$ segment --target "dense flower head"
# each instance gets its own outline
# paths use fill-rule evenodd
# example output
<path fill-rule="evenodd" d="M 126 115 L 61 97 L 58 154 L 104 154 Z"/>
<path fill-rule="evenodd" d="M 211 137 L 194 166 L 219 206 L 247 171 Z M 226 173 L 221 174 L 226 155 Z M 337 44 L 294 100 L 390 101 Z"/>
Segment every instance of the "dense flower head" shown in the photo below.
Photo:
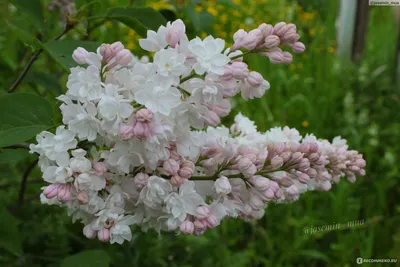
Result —
<path fill-rule="evenodd" d="M 54 134 L 46 131 L 37 135 L 37 145 L 30 144 L 31 153 L 39 153 L 39 165 L 43 173 L 43 179 L 50 184 L 42 189 L 41 203 L 66 206 L 74 221 L 79 220 L 84 224 L 83 233 L 87 238 L 97 238 L 102 242 L 121 243 L 132 238 L 130 225 L 139 225 L 144 231 L 151 229 L 198 235 L 203 234 L 207 229 L 217 227 L 224 217 L 233 217 L 248 220 L 261 218 L 269 202 L 284 203 L 297 200 L 302 193 L 313 190 L 327 191 L 344 176 L 353 183 L 357 176 L 365 175 L 365 162 L 359 152 L 349 150 L 345 140 L 337 137 L 331 142 L 307 135 L 303 138 L 296 129 L 275 127 L 266 132 L 259 132 L 253 121 L 240 113 L 236 115 L 233 125 L 229 128 L 220 125 L 221 117 L 227 116 L 231 110 L 230 98 L 240 93 L 245 100 L 262 97 L 270 85 L 260 73 L 251 70 L 243 60 L 244 55 L 251 53 L 269 57 L 270 62 L 288 64 L 294 57 L 280 47 L 290 47 L 297 53 L 305 51 L 294 25 L 282 22 L 275 25 L 264 24 L 248 32 L 241 30 L 235 33 L 233 47 L 225 49 L 225 41 L 211 36 L 188 40 L 183 22 L 178 20 L 147 33 L 147 38 L 139 40 L 143 50 L 155 52 L 153 63 L 146 57 L 139 59 L 134 56 L 119 42 L 101 45 L 96 52 L 89 52 L 80 47 L 75 50 L 72 57 L 79 66 L 72 68 L 68 78 L 66 94 L 59 96 L 63 125 L 59 126 Z"/>

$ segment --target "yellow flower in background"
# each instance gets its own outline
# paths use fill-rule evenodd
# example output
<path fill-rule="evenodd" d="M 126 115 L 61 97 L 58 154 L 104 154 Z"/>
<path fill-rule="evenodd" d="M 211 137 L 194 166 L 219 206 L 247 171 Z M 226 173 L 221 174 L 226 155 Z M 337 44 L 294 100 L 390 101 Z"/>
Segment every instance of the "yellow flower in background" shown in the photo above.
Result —
<path fill-rule="evenodd" d="M 305 128 L 307 128 L 309 126 L 309 122 L 306 120 L 302 122 L 302 126 Z"/>
<path fill-rule="evenodd" d="M 335 48 L 333 47 L 329 47 L 328 50 L 329 53 L 331 54 L 335 53 Z"/>
<path fill-rule="evenodd" d="M 310 28 L 309 31 L 310 36 L 313 37 L 315 36 L 316 32 L 316 28 Z"/>
<path fill-rule="evenodd" d="M 202 8 L 200 5 L 196 5 L 195 7 L 195 11 L 198 13 L 202 12 L 203 9 Z"/>
<path fill-rule="evenodd" d="M 221 15 L 219 18 L 221 21 L 221 22 L 225 24 L 228 20 L 228 15 L 226 14 Z"/>
<path fill-rule="evenodd" d="M 218 14 L 218 12 L 214 7 L 210 6 L 207 8 L 207 12 L 213 15 L 213 16 L 217 16 Z"/>
<path fill-rule="evenodd" d="M 156 10 L 171 9 L 173 9 L 173 5 L 172 5 L 169 3 L 165 1 L 159 1 L 157 2 L 153 2 L 149 3 L 149 6 Z"/>

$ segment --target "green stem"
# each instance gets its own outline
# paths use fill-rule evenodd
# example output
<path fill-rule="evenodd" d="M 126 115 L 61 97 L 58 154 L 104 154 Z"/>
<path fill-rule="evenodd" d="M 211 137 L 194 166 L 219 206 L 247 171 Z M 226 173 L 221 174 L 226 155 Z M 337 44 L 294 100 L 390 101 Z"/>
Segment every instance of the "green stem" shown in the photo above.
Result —
<path fill-rule="evenodd" d="M 189 75 L 184 78 L 183 77 L 180 81 L 180 85 L 181 84 L 187 81 L 192 78 L 196 77 L 198 75 L 195 73 L 193 73 Z"/>
<path fill-rule="evenodd" d="M 179 86 L 175 87 L 182 93 L 186 96 L 191 96 L 191 93 L 187 91 Z"/>

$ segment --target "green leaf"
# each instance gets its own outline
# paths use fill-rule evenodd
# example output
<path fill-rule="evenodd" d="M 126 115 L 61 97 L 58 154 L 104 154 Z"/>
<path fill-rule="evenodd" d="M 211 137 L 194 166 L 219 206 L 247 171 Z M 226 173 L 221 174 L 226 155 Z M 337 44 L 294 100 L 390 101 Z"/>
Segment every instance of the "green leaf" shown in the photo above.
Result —
<path fill-rule="evenodd" d="M 30 47 L 32 51 L 39 49 L 42 45 L 41 43 L 35 36 L 28 32 L 8 22 L 7 21 L 7 26 L 14 32 L 20 41 L 24 43 L 24 45 Z"/>
<path fill-rule="evenodd" d="M 63 91 L 60 85 L 59 79 L 60 79 L 59 75 L 58 75 L 54 73 L 51 74 L 46 72 L 33 71 L 31 70 L 26 77 L 25 80 L 26 83 L 32 83 L 38 85 L 43 86 L 46 91 L 51 91 L 59 95 L 63 93 Z"/>
<path fill-rule="evenodd" d="M 28 150 L 24 149 L 0 149 L 0 165 L 4 164 L 11 165 L 16 164 L 27 156 L 29 155 L 29 154 Z"/>
<path fill-rule="evenodd" d="M 135 7 L 123 8 L 117 7 L 115 8 L 110 8 L 106 16 L 100 16 L 100 17 L 117 20 L 118 21 L 133 29 L 142 36 L 146 36 L 148 29 L 157 30 L 161 25 L 165 25 L 166 21 L 164 17 L 158 12 L 151 8 L 147 7 Z M 99 18 L 98 16 L 93 18 Z"/>
<path fill-rule="evenodd" d="M 48 53 L 56 62 L 68 72 L 70 68 L 78 66 L 73 60 L 72 55 L 73 51 L 78 47 L 82 47 L 86 49 L 90 52 L 95 52 L 97 48 L 101 45 L 101 43 L 95 42 L 86 41 L 64 40 L 60 40 L 56 41 L 51 41 L 43 45 L 44 51 Z"/>
<path fill-rule="evenodd" d="M 0 210 L 0 237 L 1 235 L 0 242 L 0 247 L 17 256 L 22 256 L 22 239 L 20 233 L 18 229 L 18 222 L 6 209 L 2 204 Z"/>
<path fill-rule="evenodd" d="M 0 147 L 3 147 L 25 141 L 33 137 L 40 132 L 50 127 L 52 122 L 52 107 L 46 100 L 36 95 L 24 93 L 14 93 L 6 95 L 0 97 Z"/>
<path fill-rule="evenodd" d="M 81 252 L 71 256 L 67 257 L 62 261 L 60 266 L 63 267 L 108 267 L 109 265 L 110 259 L 106 252 L 101 250 L 90 250 L 92 251 L 87 251 Z"/>
<path fill-rule="evenodd" d="M 39 0 L 11 0 L 11 3 L 14 5 L 20 10 L 27 14 L 30 18 L 32 22 L 39 31 L 42 31 L 44 27 L 44 23 L 43 16 L 41 1 Z"/>
<path fill-rule="evenodd" d="M 202 31 L 204 31 L 208 33 L 211 32 L 211 25 L 214 18 L 210 13 L 204 11 L 200 13 L 196 12 L 194 6 L 195 5 L 189 5 L 186 9 L 187 13 L 191 20 L 192 24 L 194 28 L 197 32 Z"/>

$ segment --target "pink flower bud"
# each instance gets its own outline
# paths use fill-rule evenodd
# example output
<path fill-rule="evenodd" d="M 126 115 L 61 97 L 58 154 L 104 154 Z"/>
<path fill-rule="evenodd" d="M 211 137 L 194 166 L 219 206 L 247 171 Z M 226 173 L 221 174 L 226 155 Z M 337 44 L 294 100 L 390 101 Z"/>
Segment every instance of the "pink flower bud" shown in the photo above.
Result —
<path fill-rule="evenodd" d="M 56 183 L 57 184 L 52 184 L 48 186 L 44 189 L 43 194 L 47 197 L 45 198 L 51 199 L 57 196 L 58 194 L 59 188 L 60 188 L 62 184 Z"/>
<path fill-rule="evenodd" d="M 250 203 L 249 203 L 252 208 L 255 209 L 259 209 L 263 208 L 264 204 L 264 203 L 261 198 L 257 195 L 253 194 L 251 194 L 249 199 Z"/>
<path fill-rule="evenodd" d="M 263 23 L 264 24 L 259 25 L 258 28 L 261 32 L 263 37 L 265 38 L 269 36 L 270 35 L 272 35 L 274 31 L 274 27 L 272 25 Z"/>
<path fill-rule="evenodd" d="M 244 171 L 252 166 L 252 162 L 247 158 L 241 158 L 238 162 L 238 170 L 240 171 Z"/>
<path fill-rule="evenodd" d="M 216 126 L 220 124 L 221 122 L 219 117 L 214 111 L 210 110 L 209 110 L 204 114 L 205 123 L 210 126 Z"/>
<path fill-rule="evenodd" d="M 218 219 L 216 218 L 217 217 L 211 214 L 210 216 L 206 218 L 207 226 L 210 228 L 214 228 L 219 225 Z"/>
<path fill-rule="evenodd" d="M 282 41 L 284 41 L 286 43 L 293 43 L 297 42 L 300 38 L 300 35 L 299 35 L 295 33 L 290 32 L 286 32 L 286 34 L 282 37 Z"/>
<path fill-rule="evenodd" d="M 131 125 L 122 125 L 120 129 L 120 137 L 122 140 L 126 140 L 131 139 L 134 137 L 133 126 Z"/>
<path fill-rule="evenodd" d="M 195 220 L 193 224 L 194 224 L 195 230 L 199 230 L 200 231 L 205 230 L 207 226 L 207 222 L 204 220 Z"/>
<path fill-rule="evenodd" d="M 253 72 L 249 72 L 249 73 L 246 79 L 247 79 L 247 81 L 252 87 L 256 87 L 256 88 L 262 85 L 263 81 L 264 81 L 263 76 L 259 73 L 255 71 L 251 71 Z"/>
<path fill-rule="evenodd" d="M 309 167 L 310 169 L 310 163 L 308 159 L 306 158 L 302 158 L 298 164 L 298 166 L 297 164 L 299 170 L 303 172 L 305 172 Z"/>
<path fill-rule="evenodd" d="M 238 29 L 240 30 L 236 31 L 234 35 L 233 34 L 234 45 L 232 50 L 236 50 L 242 47 L 241 42 L 242 44 L 243 39 L 247 36 L 247 32 L 242 29 Z"/>
<path fill-rule="evenodd" d="M 309 168 L 306 172 L 306 173 L 310 178 L 314 178 L 317 177 L 317 171 L 315 169 L 311 168 Z"/>
<path fill-rule="evenodd" d="M 178 175 L 173 175 L 170 180 L 171 184 L 179 186 L 185 183 L 185 181 L 186 181 L 188 180 L 181 177 Z"/>
<path fill-rule="evenodd" d="M 204 234 L 206 229 L 205 228 L 203 229 L 196 229 L 196 227 L 193 233 L 194 235 L 199 236 Z"/>
<path fill-rule="evenodd" d="M 106 228 L 102 228 L 98 231 L 97 235 L 98 239 L 102 242 L 108 242 L 110 239 L 110 230 Z"/>
<path fill-rule="evenodd" d="M 102 60 L 103 62 L 107 62 L 111 60 L 114 56 L 112 49 L 110 44 L 102 44 L 100 48 L 100 55 L 102 56 Z"/>
<path fill-rule="evenodd" d="M 305 45 L 303 43 L 299 42 L 295 42 L 292 46 L 292 49 L 294 53 L 301 53 L 305 51 Z"/>
<path fill-rule="evenodd" d="M 363 159 L 357 159 L 355 163 L 359 168 L 365 168 L 366 166 L 366 161 Z"/>
<path fill-rule="evenodd" d="M 231 65 L 225 65 L 224 68 L 224 74 L 220 76 L 221 79 L 227 81 L 231 80 L 233 77 L 233 70 Z"/>
<path fill-rule="evenodd" d="M 180 167 L 177 161 L 176 161 L 172 159 L 167 159 L 169 160 L 164 161 L 163 166 L 164 170 L 170 175 L 177 175 L 178 171 L 179 171 Z"/>
<path fill-rule="evenodd" d="M 167 27 L 167 31 L 166 38 L 168 43 L 171 47 L 175 48 L 179 41 L 180 41 L 181 35 L 182 37 L 185 33 L 185 26 L 181 19 L 174 21 L 170 27 Z"/>
<path fill-rule="evenodd" d="M 143 108 L 136 112 L 135 116 L 138 121 L 144 123 L 151 122 L 153 118 L 153 113 L 149 110 L 145 108 Z"/>
<path fill-rule="evenodd" d="M 136 175 L 134 178 L 134 182 L 136 186 L 138 189 L 142 189 L 144 187 L 148 184 L 148 181 L 149 175 L 145 173 L 141 172 L 137 174 Z"/>
<path fill-rule="evenodd" d="M 280 43 L 280 38 L 278 36 L 274 35 L 270 35 L 265 38 L 265 42 L 264 44 L 266 48 L 270 49 L 278 47 Z"/>
<path fill-rule="evenodd" d="M 231 109 L 231 105 L 228 99 L 223 99 L 222 101 L 213 105 L 208 108 L 213 111 L 218 115 L 216 116 L 222 117 L 226 116 L 230 113 Z"/>
<path fill-rule="evenodd" d="M 179 158 L 181 158 L 179 154 L 176 150 L 177 149 L 171 149 L 169 150 L 170 154 L 169 158 L 170 158 L 177 161 L 181 159 Z"/>
<path fill-rule="evenodd" d="M 189 179 L 193 174 L 193 169 L 192 169 L 188 167 L 184 167 L 180 169 L 178 173 L 180 177 L 181 176 L 184 179 Z"/>
<path fill-rule="evenodd" d="M 75 49 L 72 55 L 73 60 L 78 64 L 86 64 L 86 58 L 88 54 L 88 51 L 85 49 L 81 47 L 77 47 L 79 48 Z"/>
<path fill-rule="evenodd" d="M 248 65 L 246 63 L 242 62 L 234 62 L 231 64 L 232 70 L 233 79 L 234 78 L 240 80 L 241 80 L 247 77 L 248 73 L 249 73 L 248 69 Z"/>
<path fill-rule="evenodd" d="M 116 54 L 124 49 L 124 45 L 119 41 L 117 41 L 110 45 L 110 48 L 112 52 L 113 56 L 117 55 Z"/>
<path fill-rule="evenodd" d="M 288 30 L 288 32 L 294 32 L 294 34 L 297 30 L 297 28 L 295 24 L 290 23 L 286 25 Z"/>
<path fill-rule="evenodd" d="M 310 144 L 308 143 L 304 143 L 300 144 L 300 145 L 298 149 L 298 151 L 304 153 L 308 153 L 310 149 Z"/>
<path fill-rule="evenodd" d="M 93 168 L 95 172 L 95 175 L 98 176 L 102 176 L 107 173 L 107 169 L 104 163 L 102 162 L 94 162 L 93 164 Z"/>
<path fill-rule="evenodd" d="M 264 177 L 260 176 L 253 176 L 250 180 L 252 184 L 253 184 L 255 188 L 261 191 L 264 191 L 268 189 L 269 188 L 270 180 Z"/>
<path fill-rule="evenodd" d="M 193 174 L 195 166 L 193 162 L 189 161 L 185 161 L 181 164 L 180 169 L 178 173 L 179 175 L 180 176 L 185 179 L 189 179 Z"/>
<path fill-rule="evenodd" d="M 294 153 L 293 153 L 291 157 L 290 162 L 296 164 L 300 162 L 303 157 L 303 154 L 300 152 L 296 152 Z"/>
<path fill-rule="evenodd" d="M 289 64 L 293 61 L 293 57 L 290 53 L 285 51 L 285 52 L 282 53 L 284 58 L 282 63 L 285 64 Z"/>
<path fill-rule="evenodd" d="M 79 192 L 77 195 L 77 199 L 83 204 L 87 204 L 88 202 L 88 196 L 87 192 L 83 191 Z"/>
<path fill-rule="evenodd" d="M 206 206 L 200 206 L 196 208 L 196 215 L 197 213 L 196 217 L 200 219 L 203 219 L 209 216 L 210 214 L 210 209 Z"/>
<path fill-rule="evenodd" d="M 261 209 L 257 210 L 253 210 L 250 215 L 252 218 L 257 220 L 262 218 L 264 216 L 265 212 L 265 210 L 264 209 Z"/>
<path fill-rule="evenodd" d="M 311 153 L 308 157 L 308 158 L 311 162 L 315 162 L 319 160 L 319 154 L 317 153 Z"/>
<path fill-rule="evenodd" d="M 310 179 L 310 178 L 307 174 L 303 173 L 302 172 L 299 176 L 298 174 L 298 179 L 300 183 L 306 184 Z"/>
<path fill-rule="evenodd" d="M 241 46 L 249 50 L 252 50 L 257 47 L 257 46 L 260 42 L 262 38 L 262 34 L 260 29 L 253 29 L 245 36 L 241 42 Z"/>
<path fill-rule="evenodd" d="M 277 23 L 274 27 L 274 34 L 279 36 L 283 36 L 287 31 L 289 29 L 286 24 L 285 22 L 279 22 L 281 23 Z"/>
<path fill-rule="evenodd" d="M 315 142 L 311 142 L 310 145 L 310 151 L 308 152 L 313 153 L 317 153 L 319 149 L 319 147 L 317 143 Z"/>
<path fill-rule="evenodd" d="M 277 156 L 271 159 L 271 166 L 274 170 L 275 169 L 282 167 L 284 163 L 284 160 L 280 157 Z"/>
<path fill-rule="evenodd" d="M 96 237 L 97 232 L 92 228 L 91 224 L 86 225 L 83 229 L 83 233 L 87 238 L 92 239 Z"/>
<path fill-rule="evenodd" d="M 126 66 L 132 61 L 133 57 L 132 53 L 128 50 L 126 49 L 124 49 L 120 51 L 116 54 L 116 62 L 119 64 L 123 66 Z"/>
<path fill-rule="evenodd" d="M 347 175 L 347 180 L 351 183 L 355 183 L 356 179 L 356 177 L 354 175 L 350 174 Z M 330 187 L 328 190 L 323 189 L 326 191 L 329 191 Z M 328 189 L 328 186 L 327 187 Z"/>
<path fill-rule="evenodd" d="M 275 195 L 274 191 L 270 188 L 264 191 L 262 191 L 262 195 L 267 199 L 270 200 L 274 198 L 275 196 Z"/>
<path fill-rule="evenodd" d="M 271 63 L 274 64 L 280 64 L 284 62 L 284 56 L 282 52 L 278 51 L 270 51 L 272 52 L 268 52 L 268 56 L 270 60 Z"/>
<path fill-rule="evenodd" d="M 133 132 L 134 136 L 141 140 L 143 140 L 147 138 L 150 134 L 149 127 L 147 123 L 137 122 L 133 128 Z"/>
<path fill-rule="evenodd" d="M 57 197 L 60 201 L 64 203 L 69 201 L 71 197 L 71 184 L 65 184 L 61 186 L 58 191 Z"/>
<path fill-rule="evenodd" d="M 217 194 L 226 195 L 230 193 L 231 193 L 232 189 L 231 185 L 228 178 L 224 176 L 219 177 L 214 183 L 214 187 Z"/>
<path fill-rule="evenodd" d="M 190 220 L 186 220 L 180 225 L 180 229 L 183 233 L 188 234 L 193 234 L 195 225 L 194 227 L 194 225 L 193 222 L 189 221 Z"/>
<path fill-rule="evenodd" d="M 288 187 L 292 186 L 294 183 L 292 179 L 290 177 L 285 176 L 281 178 L 280 178 L 278 182 L 279 182 L 279 186 L 280 185 L 287 188 Z"/>

